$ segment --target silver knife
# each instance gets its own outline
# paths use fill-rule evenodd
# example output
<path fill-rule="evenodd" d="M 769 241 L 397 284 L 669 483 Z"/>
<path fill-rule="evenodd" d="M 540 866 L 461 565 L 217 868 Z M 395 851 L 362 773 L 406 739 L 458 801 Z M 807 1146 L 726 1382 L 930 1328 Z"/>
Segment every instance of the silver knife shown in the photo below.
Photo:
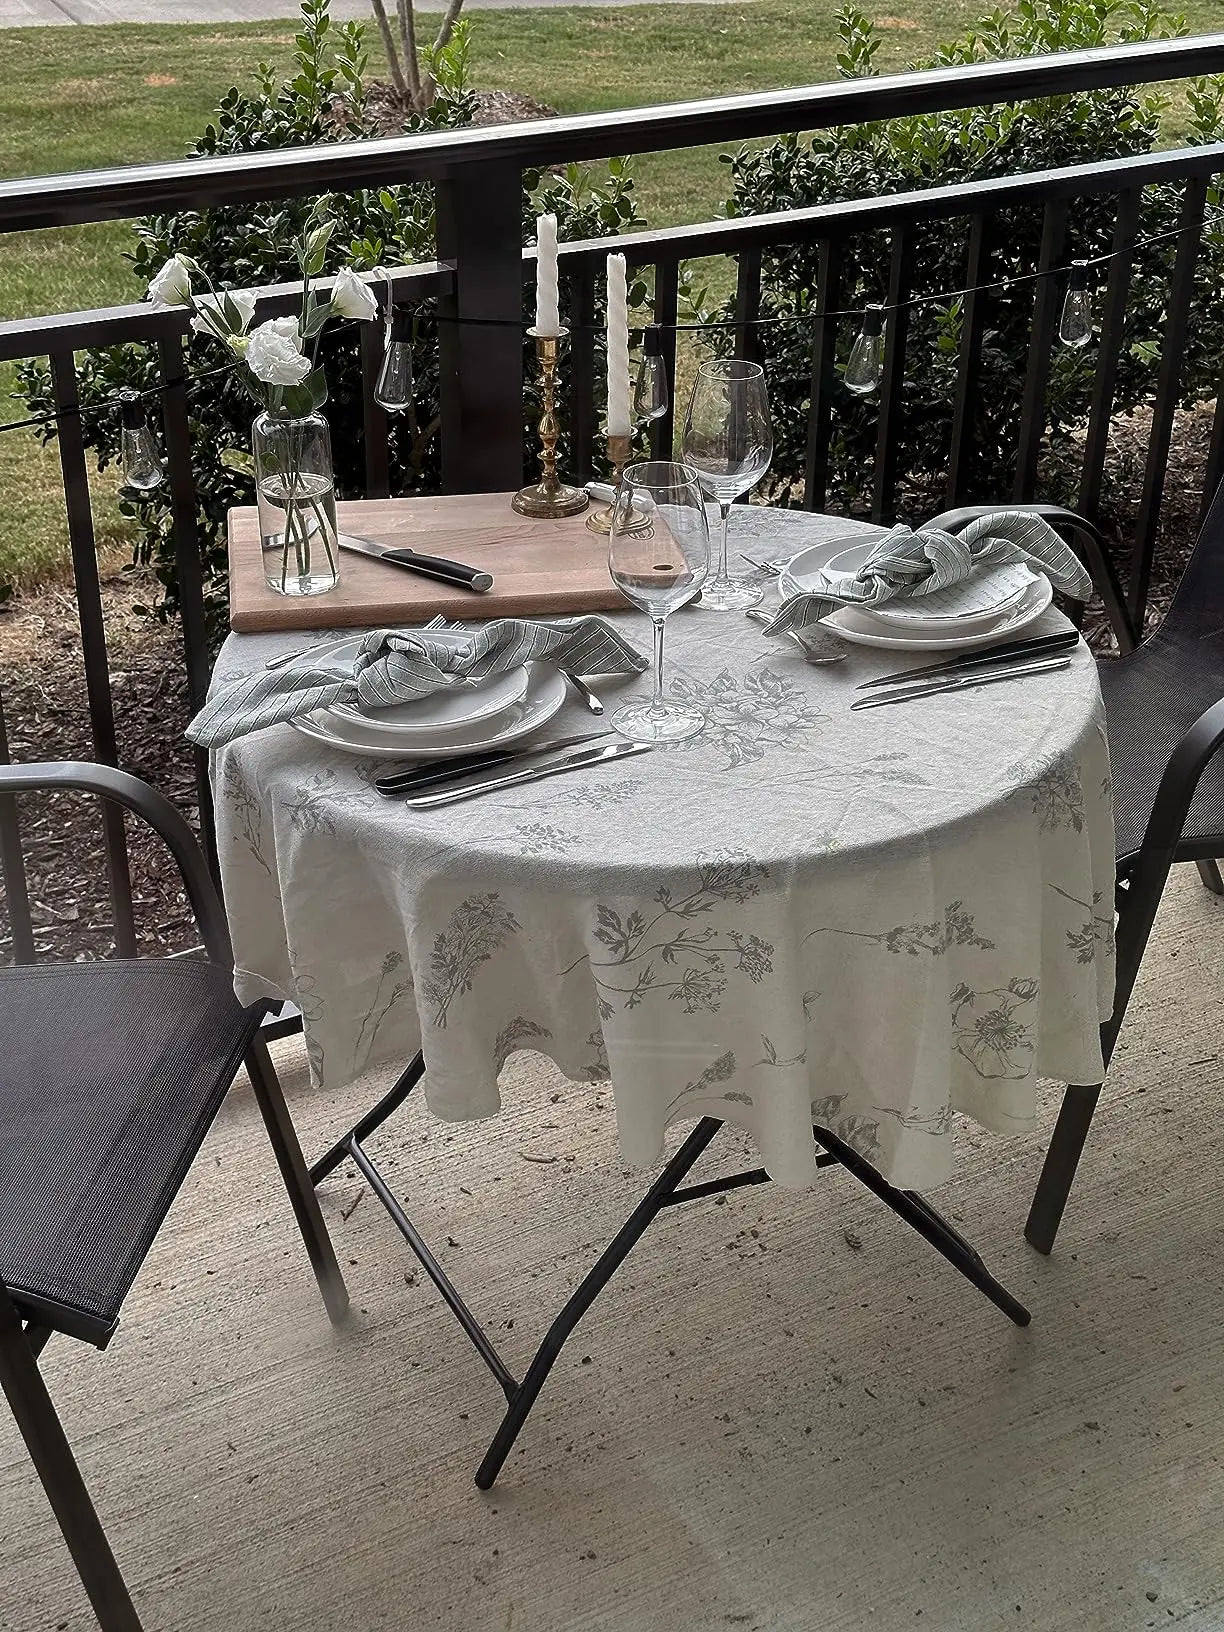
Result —
<path fill-rule="evenodd" d="M 579 768 L 598 765 L 650 751 L 652 744 L 624 741 L 598 749 L 588 749 L 570 754 L 553 763 L 504 775 L 484 778 L 467 786 L 409 796 L 404 802 L 413 809 L 430 809 L 471 798 L 485 793 L 534 781 Z"/>
<path fill-rule="evenodd" d="M 374 785 L 379 793 L 387 797 L 398 798 L 436 783 L 455 780 L 484 771 L 511 770 L 521 762 L 547 754 L 604 740 L 614 735 L 610 730 L 577 734 L 524 747 L 478 751 L 422 761 L 406 771 L 391 773 L 375 778 Z"/>
<path fill-rule="evenodd" d="M 898 688 L 872 696 L 860 698 L 851 704 L 852 711 L 878 707 L 931 695 L 988 685 L 1015 678 L 1067 668 L 1071 661 L 1070 655 L 988 671 L 973 671 L 939 679 L 932 679 L 924 684 Z"/>
<path fill-rule="evenodd" d="M 493 586 L 494 579 L 490 573 L 449 559 L 422 554 L 408 547 L 395 547 L 379 545 L 373 541 L 346 534 L 339 534 L 337 540 L 342 549 L 369 556 L 389 564 L 401 567 L 427 577 L 477 592 L 485 592 Z"/>

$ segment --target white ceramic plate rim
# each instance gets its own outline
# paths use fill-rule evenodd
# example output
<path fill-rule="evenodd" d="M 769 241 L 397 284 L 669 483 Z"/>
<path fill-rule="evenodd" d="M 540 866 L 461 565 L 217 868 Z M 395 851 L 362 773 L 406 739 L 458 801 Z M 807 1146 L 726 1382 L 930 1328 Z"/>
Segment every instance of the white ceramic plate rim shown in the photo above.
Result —
<path fill-rule="evenodd" d="M 499 675 L 477 687 L 448 689 L 416 703 L 397 705 L 389 709 L 366 713 L 354 704 L 345 703 L 335 704 L 320 712 L 349 724 L 354 723 L 402 742 L 419 738 L 433 740 L 439 732 L 449 733 L 503 714 L 522 701 L 528 691 L 530 680 L 525 664 Z M 402 710 L 424 708 L 434 704 L 444 704 L 458 707 L 465 698 L 472 704 L 470 710 L 455 717 L 418 721 L 394 717 Z"/>
<path fill-rule="evenodd" d="M 1028 593 L 1038 574 L 1025 567 L 1028 581 L 989 608 L 965 614 L 924 612 L 918 601 L 898 602 L 869 609 L 872 618 L 890 626 L 915 633 L 926 631 L 936 634 L 949 634 L 956 630 L 970 633 L 994 624 L 1000 617 L 1018 607 Z M 823 565 L 822 572 L 844 572 L 856 569 L 876 541 L 869 541 L 842 551 Z M 852 562 L 849 557 L 860 557 Z"/>
<path fill-rule="evenodd" d="M 990 645 L 1006 635 L 1017 633 L 1038 618 L 1052 602 L 1053 591 L 1048 579 L 1039 574 L 1026 592 L 1026 599 L 1008 615 L 991 623 L 986 629 L 952 635 L 891 634 L 883 632 L 883 626 L 869 619 L 869 614 L 844 609 L 822 620 L 843 638 L 854 643 L 894 650 L 955 651 Z M 797 565 L 806 573 L 821 568 L 847 544 L 843 537 L 824 544 L 809 545 L 793 557 L 778 579 L 780 593 L 784 599 L 811 587 L 793 577 L 792 569 Z M 856 617 L 864 619 L 867 627 L 855 622 Z"/>
<path fill-rule="evenodd" d="M 534 666 L 526 697 L 503 716 L 496 716 L 453 732 L 441 743 L 435 733 L 428 744 L 391 743 L 382 735 L 365 742 L 337 734 L 335 727 L 342 723 L 335 717 L 319 712 L 289 722 L 306 737 L 356 757 L 404 760 L 444 757 L 470 750 L 491 749 L 513 742 L 547 724 L 561 709 L 568 695 L 564 677 L 554 669 Z"/>

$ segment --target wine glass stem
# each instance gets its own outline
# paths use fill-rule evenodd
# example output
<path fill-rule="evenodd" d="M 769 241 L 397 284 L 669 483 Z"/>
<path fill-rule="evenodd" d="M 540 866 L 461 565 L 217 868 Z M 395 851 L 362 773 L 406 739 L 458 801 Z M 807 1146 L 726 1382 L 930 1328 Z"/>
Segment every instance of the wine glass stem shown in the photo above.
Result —
<path fill-rule="evenodd" d="M 730 504 L 721 500 L 719 504 L 720 511 L 721 529 L 718 571 L 716 577 L 719 582 L 725 582 L 728 577 L 728 524 Z"/>
<path fill-rule="evenodd" d="M 664 706 L 663 676 L 665 617 L 652 618 L 654 633 L 654 691 L 651 709 L 656 712 L 661 711 Z"/>

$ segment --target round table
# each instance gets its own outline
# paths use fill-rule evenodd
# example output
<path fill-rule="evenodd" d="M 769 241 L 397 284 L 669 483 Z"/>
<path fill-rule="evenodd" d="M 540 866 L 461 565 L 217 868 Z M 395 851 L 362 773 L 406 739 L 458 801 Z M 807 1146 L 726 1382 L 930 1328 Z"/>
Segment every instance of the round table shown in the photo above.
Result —
<path fill-rule="evenodd" d="M 1082 645 L 1065 671 L 876 710 L 849 711 L 860 681 L 906 665 L 910 654 L 854 647 L 847 662 L 820 668 L 743 616 L 691 607 L 673 616 L 668 629 L 668 690 L 701 703 L 710 721 L 702 736 L 615 765 L 538 782 L 425 814 L 380 798 L 371 781 L 386 766 L 337 754 L 282 724 L 236 742 L 214 756 L 218 840 L 241 997 L 287 996 L 300 1006 L 313 1076 L 326 1087 L 423 1048 L 429 1108 L 445 1120 L 485 1117 L 499 1110 L 498 1071 L 513 1050 L 538 1049 L 575 1080 L 611 1080 L 623 1156 L 634 1165 L 654 1161 L 669 1123 L 707 1115 L 748 1129 L 775 1181 L 806 1187 L 816 1173 L 812 1122 L 827 1127 L 900 1187 L 926 1189 L 948 1176 L 954 1111 L 1004 1132 L 1031 1126 L 1037 1075 L 1090 1083 L 1103 1076 L 1098 1030 L 1113 998 L 1113 842 L 1107 745 L 1095 663 Z M 733 542 L 774 557 L 867 527 L 832 518 L 754 508 L 733 513 Z M 300 635 L 229 637 L 216 676 L 224 681 L 304 642 Z M 577 701 L 553 722 L 557 736 L 592 727 Z M 608 702 L 649 685 L 646 677 L 596 684 Z M 647 649 L 648 622 L 628 611 L 616 618 Z"/>

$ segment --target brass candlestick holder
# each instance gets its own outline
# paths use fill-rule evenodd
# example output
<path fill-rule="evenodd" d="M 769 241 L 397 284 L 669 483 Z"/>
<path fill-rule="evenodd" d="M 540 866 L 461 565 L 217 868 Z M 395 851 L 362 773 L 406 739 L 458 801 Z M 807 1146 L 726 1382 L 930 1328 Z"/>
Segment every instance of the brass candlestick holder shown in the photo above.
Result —
<path fill-rule="evenodd" d="M 585 490 L 562 483 L 557 476 L 556 450 L 559 428 L 556 412 L 556 372 L 559 343 L 569 332 L 562 327 L 556 335 L 542 335 L 535 329 L 528 331 L 534 337 L 541 373 L 542 409 L 539 424 L 539 433 L 542 445 L 540 482 L 521 489 L 513 498 L 512 507 L 515 512 L 529 517 L 558 519 L 578 514 L 588 506 L 589 498 Z"/>
<path fill-rule="evenodd" d="M 627 435 L 611 435 L 607 436 L 607 454 L 613 468 L 611 482 L 614 493 L 619 487 L 624 467 L 631 457 L 631 437 Z M 594 511 L 587 517 L 586 526 L 588 530 L 604 535 L 611 535 L 614 503 L 602 509 Z M 621 528 L 622 532 L 637 533 L 645 530 L 650 524 L 649 516 L 641 509 L 633 507 Z"/>

